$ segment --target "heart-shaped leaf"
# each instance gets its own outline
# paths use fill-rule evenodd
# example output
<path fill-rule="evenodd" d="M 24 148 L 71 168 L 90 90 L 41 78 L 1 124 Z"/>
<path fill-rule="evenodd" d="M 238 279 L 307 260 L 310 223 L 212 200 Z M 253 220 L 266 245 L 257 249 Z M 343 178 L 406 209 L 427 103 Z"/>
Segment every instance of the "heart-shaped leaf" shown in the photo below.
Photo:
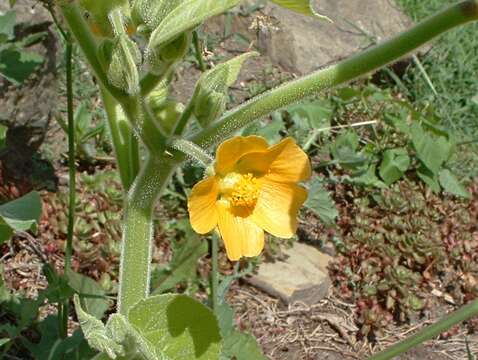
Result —
<path fill-rule="evenodd" d="M 221 349 L 221 338 L 217 321 L 213 313 L 205 306 L 188 296 L 168 294 L 164 295 L 153 296 L 141 301 L 130 310 L 128 317 L 128 321 L 149 344 L 153 345 L 157 353 L 163 353 L 168 360 L 197 359 L 203 360 L 218 359 Z"/>

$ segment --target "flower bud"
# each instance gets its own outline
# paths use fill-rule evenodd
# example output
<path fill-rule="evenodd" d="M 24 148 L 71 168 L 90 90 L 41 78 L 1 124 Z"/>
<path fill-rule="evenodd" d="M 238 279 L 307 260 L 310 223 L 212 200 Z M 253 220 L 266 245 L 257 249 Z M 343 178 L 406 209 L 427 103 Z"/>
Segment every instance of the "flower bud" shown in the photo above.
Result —
<path fill-rule="evenodd" d="M 206 91 L 199 91 L 199 94 L 196 100 L 194 108 L 194 114 L 200 125 L 204 128 L 211 124 L 221 116 L 225 112 L 227 103 L 227 95 L 219 92 L 213 91 L 208 92 Z"/>
<path fill-rule="evenodd" d="M 148 49 L 146 59 L 148 63 L 149 67 L 151 71 L 157 74 L 161 74 L 172 64 L 178 61 L 184 57 L 188 51 L 191 39 L 191 33 L 183 33 L 176 38 L 170 42 L 165 44 L 158 49 Z"/>
<path fill-rule="evenodd" d="M 139 78 L 138 65 L 141 61 L 141 54 L 135 42 L 129 39 L 126 35 L 116 37 L 111 54 L 111 60 L 109 64 L 107 73 L 110 83 L 114 86 L 123 90 L 129 94 L 137 94 L 139 91 Z M 105 45 L 104 51 L 108 51 L 108 45 Z"/>

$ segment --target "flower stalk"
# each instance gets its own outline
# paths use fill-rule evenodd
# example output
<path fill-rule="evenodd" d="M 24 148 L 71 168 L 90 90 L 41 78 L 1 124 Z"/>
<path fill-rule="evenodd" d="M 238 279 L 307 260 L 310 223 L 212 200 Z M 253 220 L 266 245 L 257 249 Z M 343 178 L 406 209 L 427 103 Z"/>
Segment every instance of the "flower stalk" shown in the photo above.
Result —
<path fill-rule="evenodd" d="M 478 299 L 477 299 L 445 317 L 436 323 L 428 326 L 406 339 L 371 357 L 369 360 L 385 360 L 392 359 L 404 353 L 414 347 L 441 334 L 441 333 L 462 322 L 478 315 Z"/>
<path fill-rule="evenodd" d="M 195 135 L 190 139 L 202 147 L 211 146 L 221 140 L 229 137 L 240 129 L 265 116 L 275 111 L 317 94 L 324 90 L 329 89 L 363 76 L 403 57 L 439 35 L 453 28 L 478 19 L 478 0 L 469 0 L 454 5 L 422 21 L 409 30 L 404 32 L 389 40 L 331 66 L 278 87 L 264 94 L 258 96 L 225 114 L 219 121 Z"/>

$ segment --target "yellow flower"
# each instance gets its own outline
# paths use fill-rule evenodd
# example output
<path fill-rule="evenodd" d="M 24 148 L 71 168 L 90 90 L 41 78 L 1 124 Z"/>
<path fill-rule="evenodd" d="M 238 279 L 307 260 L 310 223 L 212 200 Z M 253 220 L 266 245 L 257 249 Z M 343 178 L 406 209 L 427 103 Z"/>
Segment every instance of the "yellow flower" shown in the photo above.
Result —
<path fill-rule="evenodd" d="M 197 183 L 193 188 L 188 201 L 188 208 L 193 229 L 200 234 L 205 234 L 217 227 L 224 241 L 228 258 L 234 262 L 243 256 L 250 257 L 258 256 L 264 247 L 264 231 L 281 238 L 290 238 L 297 230 L 297 212 L 307 197 L 307 190 L 296 183 L 309 179 L 311 172 L 309 158 L 296 144 L 293 139 L 287 138 L 275 145 L 270 147 L 264 138 L 256 136 L 243 137 L 239 136 L 224 142 L 218 147 L 214 169 L 215 174 Z"/>

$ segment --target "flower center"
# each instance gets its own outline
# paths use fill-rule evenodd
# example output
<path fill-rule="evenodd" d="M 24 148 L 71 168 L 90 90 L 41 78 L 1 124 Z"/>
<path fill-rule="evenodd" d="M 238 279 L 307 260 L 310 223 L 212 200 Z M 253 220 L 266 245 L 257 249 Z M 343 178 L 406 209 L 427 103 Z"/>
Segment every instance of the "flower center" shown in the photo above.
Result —
<path fill-rule="evenodd" d="M 228 200 L 232 206 L 250 207 L 254 207 L 260 194 L 260 185 L 258 180 L 250 173 L 244 174 L 234 173 L 230 173 L 220 180 L 220 191 L 224 199 Z"/>

